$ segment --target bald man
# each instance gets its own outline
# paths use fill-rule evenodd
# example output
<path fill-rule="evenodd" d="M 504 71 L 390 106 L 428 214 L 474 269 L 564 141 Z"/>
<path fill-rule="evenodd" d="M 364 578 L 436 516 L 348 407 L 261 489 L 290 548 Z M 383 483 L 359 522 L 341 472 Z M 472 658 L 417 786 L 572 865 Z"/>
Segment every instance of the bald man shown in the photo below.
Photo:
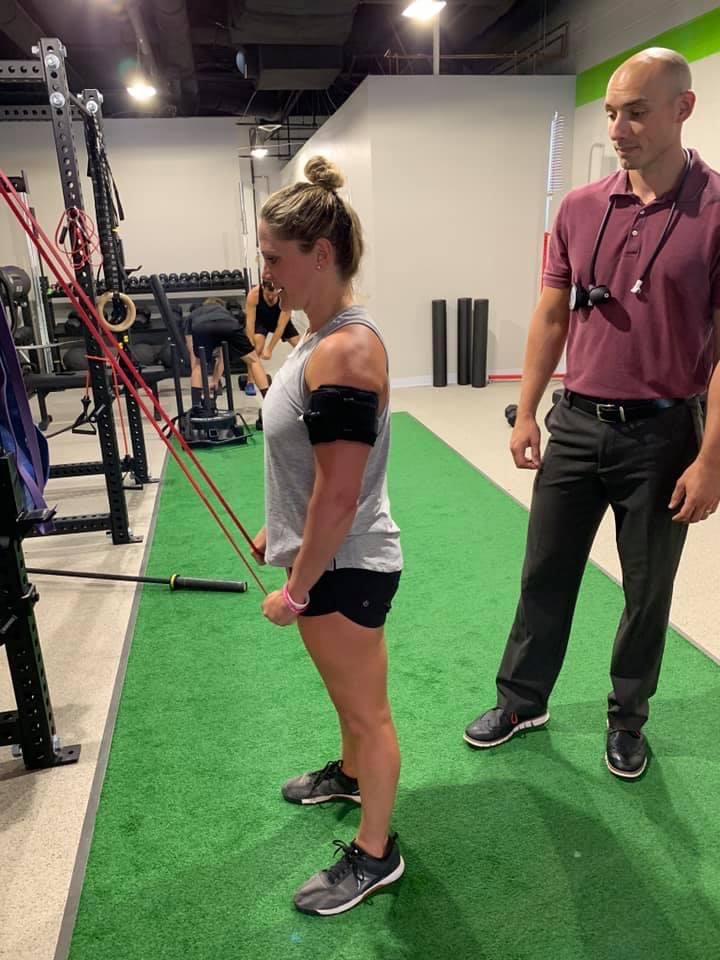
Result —
<path fill-rule="evenodd" d="M 543 290 L 529 328 L 520 400 L 510 445 L 516 467 L 536 472 L 519 604 L 497 677 L 498 702 L 465 728 L 465 741 L 477 748 L 497 747 L 521 731 L 543 726 L 549 719 L 548 702 L 564 659 L 581 579 L 597 529 L 609 505 L 614 515 L 625 602 L 612 653 L 605 756 L 610 773 L 629 780 L 641 776 L 647 767 L 648 746 L 642 730 L 658 683 L 675 576 L 690 523 L 704 522 L 717 508 L 720 497 L 720 374 L 714 364 L 720 350 L 720 176 L 682 144 L 682 127 L 696 106 L 688 63 L 674 51 L 652 47 L 624 62 L 609 80 L 605 105 L 609 135 L 621 168 L 608 177 L 570 192 L 561 204 L 552 232 Z M 541 459 L 537 408 L 565 347 L 568 353 L 564 395 L 545 420 L 550 437 Z M 703 431 L 703 395 L 707 394 L 707 413 Z"/>

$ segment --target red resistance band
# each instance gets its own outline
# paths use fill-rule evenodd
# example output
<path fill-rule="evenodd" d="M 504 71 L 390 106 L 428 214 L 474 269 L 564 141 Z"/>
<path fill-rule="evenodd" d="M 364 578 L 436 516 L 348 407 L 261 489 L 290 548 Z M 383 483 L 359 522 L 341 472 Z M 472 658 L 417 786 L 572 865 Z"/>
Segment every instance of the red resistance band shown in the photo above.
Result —
<path fill-rule="evenodd" d="M 198 495 L 264 594 L 267 590 L 242 552 L 234 537 L 192 475 L 186 464 L 136 389 L 142 389 L 185 454 L 212 492 L 251 548 L 254 542 L 224 497 L 176 427 L 172 419 L 162 406 L 128 357 L 121 350 L 118 354 L 128 371 L 116 360 L 111 347 L 105 339 L 106 334 L 97 310 L 75 279 L 69 266 L 65 264 L 28 208 L 20 199 L 7 175 L 0 169 L 0 193 L 19 223 L 36 247 L 100 349 L 103 357 L 137 403 L 148 421 L 156 431 Z"/>

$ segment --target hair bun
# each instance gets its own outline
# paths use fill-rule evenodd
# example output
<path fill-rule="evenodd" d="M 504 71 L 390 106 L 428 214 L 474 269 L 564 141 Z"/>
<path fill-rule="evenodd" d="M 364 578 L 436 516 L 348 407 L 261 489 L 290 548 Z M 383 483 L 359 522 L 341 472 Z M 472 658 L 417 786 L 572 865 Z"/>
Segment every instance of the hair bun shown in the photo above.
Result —
<path fill-rule="evenodd" d="M 330 191 L 334 191 L 339 189 L 344 185 L 345 180 L 342 174 L 336 166 L 325 158 L 321 156 L 315 156 L 309 160 L 305 167 L 304 172 L 309 182 Z"/>

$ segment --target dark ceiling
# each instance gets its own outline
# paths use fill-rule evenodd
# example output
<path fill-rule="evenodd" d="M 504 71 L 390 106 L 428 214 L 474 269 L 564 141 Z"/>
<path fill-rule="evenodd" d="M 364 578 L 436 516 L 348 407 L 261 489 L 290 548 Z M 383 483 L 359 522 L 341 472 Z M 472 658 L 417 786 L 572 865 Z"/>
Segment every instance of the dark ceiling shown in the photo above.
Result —
<path fill-rule="evenodd" d="M 409 0 L 0 0 L 0 59 L 29 58 L 31 47 L 41 36 L 59 37 L 67 48 L 69 82 L 74 93 L 91 86 L 103 91 L 105 116 L 164 115 L 232 115 L 284 120 L 291 116 L 324 116 L 333 112 L 368 74 L 431 73 L 432 28 L 411 22 L 401 14 Z M 441 18 L 442 73 L 549 72 L 566 54 L 566 30 L 559 28 L 548 34 L 543 28 L 554 0 L 449 0 Z M 139 63 L 162 93 L 148 108 L 135 107 L 125 91 L 125 77 Z M 0 84 L 0 105 L 43 102 L 39 91 Z"/>

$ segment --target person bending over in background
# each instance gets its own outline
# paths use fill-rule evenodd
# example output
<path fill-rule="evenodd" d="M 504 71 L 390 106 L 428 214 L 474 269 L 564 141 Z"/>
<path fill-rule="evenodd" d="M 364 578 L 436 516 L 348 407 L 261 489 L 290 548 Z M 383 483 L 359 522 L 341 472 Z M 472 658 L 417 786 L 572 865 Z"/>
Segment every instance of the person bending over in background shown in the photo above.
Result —
<path fill-rule="evenodd" d="M 605 104 L 610 138 L 621 162 L 621 171 L 569 193 L 562 203 L 553 228 L 543 291 L 530 326 L 521 395 L 510 447 L 517 467 L 536 470 L 520 601 L 497 678 L 498 705 L 467 726 L 464 739 L 474 747 L 493 747 L 548 720 L 548 700 L 564 660 L 578 591 L 593 539 L 608 505 L 613 509 L 626 603 L 613 648 L 605 760 L 611 773 L 626 780 L 641 776 L 647 765 L 647 743 L 642 731 L 659 678 L 675 576 L 690 523 L 706 520 L 717 508 L 720 497 L 720 372 L 712 367 L 720 341 L 720 176 L 681 143 L 682 127 L 695 106 L 688 63 L 674 51 L 654 47 L 629 58 L 610 78 Z M 551 436 L 541 462 L 536 410 L 567 341 L 566 392 L 545 420 Z M 700 397 L 708 387 L 707 422 L 703 440 Z"/>
<path fill-rule="evenodd" d="M 248 338 L 239 320 L 226 309 L 224 301 L 218 298 L 207 298 L 202 305 L 195 308 L 188 317 L 186 335 L 192 365 L 191 374 L 191 394 L 193 407 L 200 408 L 203 404 L 203 389 L 200 359 L 200 349 L 205 348 L 211 392 L 216 390 L 223 372 L 222 342 L 226 341 L 242 358 L 253 375 L 263 397 L 267 394 L 269 384 L 267 375 L 251 342 Z M 256 429 L 263 430 L 262 409 L 256 423 Z"/>
<path fill-rule="evenodd" d="M 275 348 L 280 341 L 289 342 L 293 348 L 299 343 L 299 334 L 292 321 L 292 313 L 281 309 L 279 292 L 274 289 L 270 281 L 263 280 L 260 285 L 253 287 L 247 297 L 245 306 L 246 312 L 246 331 L 249 338 L 254 344 L 256 350 L 263 360 L 269 361 Z M 245 390 L 248 395 L 254 395 L 255 389 L 250 372 Z"/>
<path fill-rule="evenodd" d="M 399 583 L 402 565 L 399 531 L 391 517 L 386 482 L 390 432 L 388 358 L 380 334 L 364 308 L 353 302 L 352 285 L 363 251 L 361 227 L 356 214 L 337 193 L 344 179 L 324 158 L 315 157 L 304 168 L 308 180 L 275 193 L 263 207 L 259 232 L 265 279 L 280 291 L 282 310 L 304 310 L 310 327 L 276 376 L 265 403 L 265 527 L 256 535 L 255 558 L 288 569 L 287 584 L 264 599 L 263 614 L 280 627 L 296 623 L 338 714 L 343 758 L 286 782 L 281 793 L 287 801 L 303 805 L 348 799 L 362 804 L 360 827 L 351 844 L 336 842 L 343 855 L 334 865 L 312 877 L 296 894 L 294 903 L 300 911 L 329 916 L 349 910 L 376 890 L 397 880 L 405 870 L 395 834 L 388 835 L 401 760 L 387 693 L 387 659 L 383 627 Z"/>

